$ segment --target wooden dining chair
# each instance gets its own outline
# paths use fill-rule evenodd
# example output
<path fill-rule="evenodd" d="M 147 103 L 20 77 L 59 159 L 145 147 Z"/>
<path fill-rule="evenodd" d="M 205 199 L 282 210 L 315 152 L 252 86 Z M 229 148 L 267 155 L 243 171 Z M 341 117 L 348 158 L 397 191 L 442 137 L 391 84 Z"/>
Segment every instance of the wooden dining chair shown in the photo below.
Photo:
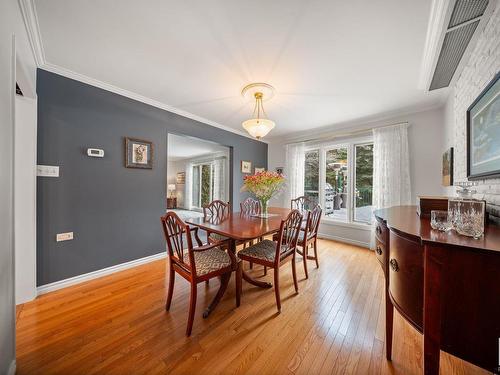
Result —
<path fill-rule="evenodd" d="M 247 197 L 244 201 L 240 203 L 240 210 L 241 214 L 246 215 L 252 215 L 259 214 L 261 210 L 261 206 L 259 201 L 250 197 Z M 267 268 L 268 267 L 264 266 L 264 275 L 267 275 Z M 247 247 L 247 242 L 246 241 L 243 245 L 243 249 Z M 249 246 L 253 245 L 253 244 L 253 240 L 249 241 Z M 249 264 L 251 269 L 253 268 L 253 264 L 251 261 Z M 262 241 L 263 237 L 259 237 L 259 241 Z"/>
<path fill-rule="evenodd" d="M 222 296 L 228 284 L 232 271 L 235 270 L 240 273 L 241 269 L 235 256 L 231 251 L 225 251 L 220 248 L 221 242 L 203 245 L 198 235 L 198 227 L 192 228 L 186 224 L 173 212 L 169 212 L 161 217 L 161 221 L 167 245 L 169 261 L 169 281 L 167 298 L 166 303 L 166 310 L 169 311 L 171 304 L 175 279 L 175 273 L 179 274 L 191 284 L 191 291 L 186 336 L 190 336 L 192 328 L 196 306 L 197 294 L 197 284 L 215 277 L 220 277 L 221 286 L 216 297 Z M 239 306 L 240 302 L 240 295 L 241 287 L 236 287 L 236 305 Z M 193 247 L 193 234 L 198 246 Z M 237 277 L 237 282 L 242 280 Z"/>
<path fill-rule="evenodd" d="M 312 211 L 308 211 L 307 217 L 306 224 L 304 229 L 300 231 L 297 246 L 303 248 L 296 251 L 303 257 L 304 269 L 306 280 L 308 277 L 307 260 L 315 260 L 317 269 L 319 266 L 317 248 L 317 240 L 318 230 L 322 213 L 321 205 L 317 205 Z M 314 256 L 308 255 L 308 250 L 311 245 L 313 246 Z"/>
<path fill-rule="evenodd" d="M 268 240 L 266 239 L 256 244 L 242 250 L 238 253 L 238 257 L 243 260 L 266 266 L 274 269 L 274 285 L 276 301 L 278 312 L 281 312 L 281 304 L 279 286 L 279 268 L 284 264 L 291 260 L 292 268 L 292 272 L 295 290 L 298 294 L 298 286 L 296 274 L 295 260 L 296 248 L 302 220 L 302 214 L 297 210 L 292 210 L 288 215 L 286 219 L 281 222 L 277 241 Z M 241 288 L 241 280 L 242 275 L 238 273 L 237 276 L 240 280 L 237 287 Z M 236 292 L 241 295 L 241 290 Z"/>
<path fill-rule="evenodd" d="M 260 202 L 257 200 L 250 197 L 247 197 L 244 201 L 240 203 L 240 212 L 243 214 L 248 215 L 252 215 L 259 214 L 261 210 Z"/>
<path fill-rule="evenodd" d="M 291 199 L 291 210 L 296 209 L 302 212 L 312 208 L 313 202 L 309 197 L 305 196 L 300 196 L 294 199 Z"/>
<path fill-rule="evenodd" d="M 206 205 L 203 207 L 203 211 L 204 219 L 207 220 L 209 219 L 215 221 L 223 220 L 230 212 L 230 206 L 229 202 L 224 202 L 220 200 L 215 200 Z M 216 233 L 211 232 L 207 232 L 208 243 L 212 243 L 221 241 L 225 241 L 228 239 L 223 236 Z"/>

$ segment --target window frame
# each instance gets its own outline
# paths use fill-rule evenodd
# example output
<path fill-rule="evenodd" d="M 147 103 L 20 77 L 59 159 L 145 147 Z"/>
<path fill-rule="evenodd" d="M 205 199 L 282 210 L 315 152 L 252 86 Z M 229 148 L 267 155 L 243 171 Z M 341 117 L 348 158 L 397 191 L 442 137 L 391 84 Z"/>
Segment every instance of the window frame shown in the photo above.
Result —
<path fill-rule="evenodd" d="M 339 139 L 338 141 L 312 145 L 304 147 L 304 153 L 318 150 L 319 154 L 319 164 L 318 183 L 319 191 L 318 198 L 322 207 L 325 207 L 326 168 L 326 155 L 329 150 L 341 148 L 347 148 L 347 165 L 348 169 L 347 178 L 347 186 L 348 198 L 346 206 L 347 213 L 347 217 L 345 221 L 325 216 L 324 210 L 322 221 L 340 226 L 355 227 L 365 229 L 371 227 L 371 223 L 357 220 L 354 220 L 355 216 L 354 210 L 356 206 L 355 201 L 356 155 L 356 146 L 360 146 L 364 145 L 373 144 L 373 137 L 369 137 L 362 137 L 347 139 Z M 305 189 L 305 180 L 304 187 Z"/>

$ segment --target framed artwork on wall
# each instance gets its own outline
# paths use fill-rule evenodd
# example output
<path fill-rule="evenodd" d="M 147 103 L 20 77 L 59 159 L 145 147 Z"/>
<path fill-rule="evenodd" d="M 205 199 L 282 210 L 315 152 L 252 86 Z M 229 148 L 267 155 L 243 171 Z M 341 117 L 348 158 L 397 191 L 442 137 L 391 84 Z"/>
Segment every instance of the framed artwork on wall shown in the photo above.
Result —
<path fill-rule="evenodd" d="M 241 172 L 244 173 L 251 173 L 252 165 L 251 161 L 243 161 L 242 159 L 241 164 Z"/>
<path fill-rule="evenodd" d="M 495 77 L 480 94 L 467 110 L 467 175 L 469 179 L 475 179 L 496 177 L 500 176 L 500 74 L 498 72 Z"/>
<path fill-rule="evenodd" d="M 265 172 L 265 168 L 255 167 L 254 173 L 256 174 L 258 173 Z"/>
<path fill-rule="evenodd" d="M 176 175 L 176 183 L 179 184 L 185 184 L 185 172 L 178 172 Z"/>
<path fill-rule="evenodd" d="M 452 186 L 453 184 L 453 147 L 451 147 L 443 153 L 442 164 L 442 185 L 445 186 Z"/>
<path fill-rule="evenodd" d="M 125 167 L 130 168 L 149 169 L 153 169 L 153 143 L 149 141 L 125 137 Z"/>

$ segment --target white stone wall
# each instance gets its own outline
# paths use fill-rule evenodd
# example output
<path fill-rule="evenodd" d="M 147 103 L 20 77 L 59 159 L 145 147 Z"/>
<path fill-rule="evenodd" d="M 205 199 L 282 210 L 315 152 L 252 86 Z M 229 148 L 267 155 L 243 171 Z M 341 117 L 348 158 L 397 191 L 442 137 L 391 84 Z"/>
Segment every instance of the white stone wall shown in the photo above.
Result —
<path fill-rule="evenodd" d="M 467 181 L 466 113 L 467 109 L 500 69 L 500 5 L 495 10 L 486 26 L 480 35 L 469 60 L 455 84 L 445 112 L 447 145 L 454 147 L 454 182 Z M 479 180 L 476 198 L 485 199 L 488 204 L 488 213 L 500 218 L 500 178 Z M 449 188 L 448 194 L 454 193 L 455 188 Z"/>

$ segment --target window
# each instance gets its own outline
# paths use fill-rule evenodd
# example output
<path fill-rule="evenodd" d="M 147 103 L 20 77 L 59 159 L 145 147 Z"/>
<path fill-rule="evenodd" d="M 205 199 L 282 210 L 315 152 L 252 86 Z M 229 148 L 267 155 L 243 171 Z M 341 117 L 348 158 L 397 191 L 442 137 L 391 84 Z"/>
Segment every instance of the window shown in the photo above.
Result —
<path fill-rule="evenodd" d="M 355 202 L 354 209 L 354 221 L 367 222 L 371 222 L 372 208 L 373 174 L 373 144 L 355 145 L 355 156 L 356 160 L 355 165 L 355 193 L 354 198 Z"/>
<path fill-rule="evenodd" d="M 205 205 L 209 204 L 213 199 L 213 166 L 210 162 L 209 164 L 201 164 L 193 166 L 192 197 L 192 204 L 194 207 L 201 208 Z"/>
<path fill-rule="evenodd" d="M 314 202 L 319 203 L 319 150 L 313 150 L 305 153 L 305 157 L 304 178 L 305 182 L 304 189 L 304 195 L 306 196 Z"/>
<path fill-rule="evenodd" d="M 337 220 L 346 221 L 348 220 L 347 210 L 348 198 L 348 182 L 349 178 L 348 155 L 348 147 L 338 147 L 326 151 L 325 166 L 325 178 L 324 193 L 325 201 L 324 206 L 325 216 L 330 217 Z"/>
<path fill-rule="evenodd" d="M 373 142 L 347 142 L 342 144 L 330 145 L 305 151 L 304 184 L 304 195 L 321 204 L 325 217 L 338 221 L 351 222 L 370 223 L 372 214 L 373 163 Z"/>

